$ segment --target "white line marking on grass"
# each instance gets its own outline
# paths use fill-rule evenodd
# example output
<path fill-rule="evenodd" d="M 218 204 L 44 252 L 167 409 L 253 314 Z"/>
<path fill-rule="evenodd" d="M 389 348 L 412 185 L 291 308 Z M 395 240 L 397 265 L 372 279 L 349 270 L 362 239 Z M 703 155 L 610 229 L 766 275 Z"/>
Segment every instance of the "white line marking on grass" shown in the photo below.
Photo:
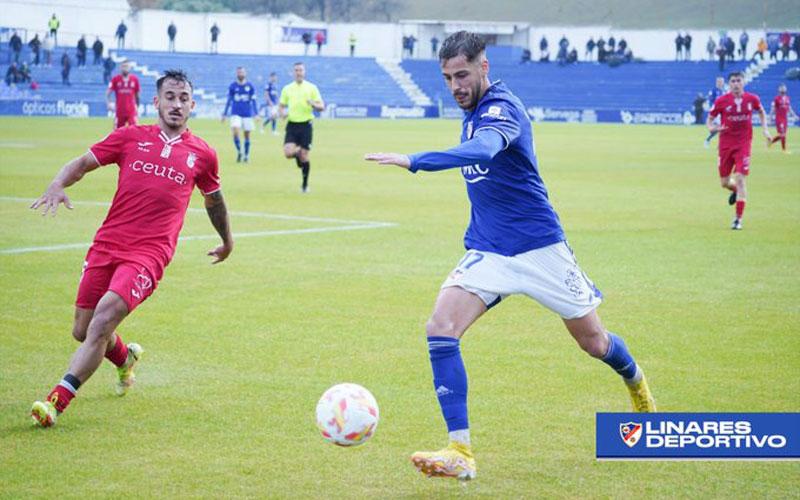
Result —
<path fill-rule="evenodd" d="M 230 215 L 236 217 L 251 217 L 281 220 L 291 220 L 337 224 L 330 226 L 294 229 L 258 231 L 234 233 L 234 238 L 244 238 L 332 232 L 384 228 L 396 226 L 396 223 L 389 222 L 354 220 L 291 215 L 260 212 L 236 211 L 229 211 Z M 52 252 L 66 250 L 88 248 L 92 243 L 69 243 L 63 244 L 0 249 L 0 255 L 14 255 L 35 252 Z M 208 234 L 206 235 L 191 235 L 179 237 L 179 241 L 211 240 L 220 238 L 217 234 Z M 73 201 L 72 205 L 87 206 L 108 207 L 111 203 L 92 201 Z M 33 199 L 20 197 L 0 196 L 0 201 L 32 203 Z M 193 213 L 205 213 L 204 209 L 190 208 L 186 211 Z"/>

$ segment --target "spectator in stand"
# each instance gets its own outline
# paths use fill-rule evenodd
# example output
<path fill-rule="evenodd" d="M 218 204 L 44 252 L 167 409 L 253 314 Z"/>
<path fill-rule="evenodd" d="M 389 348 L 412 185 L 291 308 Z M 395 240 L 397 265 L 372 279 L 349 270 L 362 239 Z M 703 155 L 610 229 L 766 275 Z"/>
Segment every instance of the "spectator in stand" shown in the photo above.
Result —
<path fill-rule="evenodd" d="M 61 61 L 61 66 L 62 84 L 68 86 L 72 86 L 69 80 L 69 76 L 71 69 L 72 62 L 67 52 L 65 51 L 62 56 Z"/>
<path fill-rule="evenodd" d="M 756 50 L 753 55 L 752 60 L 754 61 L 756 57 L 760 57 L 763 61 L 765 58 L 765 54 L 768 48 L 767 43 L 763 37 L 758 41 Z"/>
<path fill-rule="evenodd" d="M 549 51 L 546 47 L 545 49 L 540 51 L 540 57 L 539 62 L 549 63 L 550 61 L 550 56 Z"/>
<path fill-rule="evenodd" d="M 598 55 L 597 58 L 598 62 L 604 63 L 606 58 L 606 42 L 601 36 L 597 42 Z"/>
<path fill-rule="evenodd" d="M 351 32 L 349 37 L 350 57 L 354 57 L 357 39 L 354 33 L 352 32 Z"/>
<path fill-rule="evenodd" d="M 716 54 L 716 43 L 711 35 L 709 35 L 708 41 L 706 45 L 706 49 L 708 56 L 708 60 L 710 61 L 714 59 Z"/>
<path fill-rule="evenodd" d="M 525 50 L 524 48 L 522 53 L 521 60 L 521 64 L 527 64 L 531 62 L 532 54 L 530 50 L 526 48 Z"/>
<path fill-rule="evenodd" d="M 115 36 L 117 41 L 117 49 L 124 49 L 125 43 L 125 39 L 127 31 L 127 26 L 122 19 L 116 30 Z"/>
<path fill-rule="evenodd" d="M 568 49 L 569 45 L 569 42 L 565 35 L 562 35 L 562 37 L 559 41 L 559 49 L 564 49 L 564 50 Z"/>
<path fill-rule="evenodd" d="M 611 52 L 615 52 L 617 47 L 615 38 L 612 34 L 612 36 L 610 36 L 607 42 L 608 50 Z"/>
<path fill-rule="evenodd" d="M 782 56 L 782 61 L 788 60 L 790 48 L 791 40 L 791 35 L 788 31 L 784 31 L 780 36 L 780 45 Z"/>
<path fill-rule="evenodd" d="M 7 86 L 18 83 L 19 79 L 19 71 L 16 62 L 12 61 L 9 65 L 5 77 L 5 81 Z"/>
<path fill-rule="evenodd" d="M 30 70 L 27 63 L 23 62 L 19 69 L 19 83 L 28 83 L 32 82 Z"/>
<path fill-rule="evenodd" d="M 311 43 L 312 39 L 312 37 L 311 33 L 306 31 L 302 34 L 301 39 L 304 45 L 304 55 L 307 56 L 308 54 L 309 47 Z"/>
<path fill-rule="evenodd" d="M 47 67 L 52 65 L 52 53 L 54 49 L 54 42 L 52 38 L 48 32 L 45 37 L 42 43 L 42 48 L 44 52 L 44 63 Z"/>
<path fill-rule="evenodd" d="M 566 59 L 566 63 L 569 64 L 573 64 L 577 63 L 578 59 L 578 55 L 577 51 L 574 47 L 567 55 Z"/>
<path fill-rule="evenodd" d="M 746 59 L 747 46 L 749 41 L 749 36 L 747 32 L 743 31 L 739 38 L 740 49 L 739 49 L 742 61 Z"/>
<path fill-rule="evenodd" d="M 793 49 L 795 52 L 796 56 L 796 60 L 800 61 L 800 33 L 795 33 L 793 41 Z"/>
<path fill-rule="evenodd" d="M 586 43 L 585 59 L 590 62 L 593 58 L 593 53 L 596 46 L 596 44 L 592 36 Z"/>
<path fill-rule="evenodd" d="M 543 57 L 546 52 L 547 54 L 547 61 L 549 61 L 549 51 L 548 49 L 549 45 L 547 40 L 543 35 L 542 37 L 539 44 L 540 53 L 542 56 L 539 61 L 543 60 Z"/>
<path fill-rule="evenodd" d="M 321 49 L 324 44 L 325 44 L 326 40 L 325 33 L 321 30 L 319 30 L 315 35 L 315 40 L 317 48 L 317 56 L 321 55 Z"/>
<path fill-rule="evenodd" d="M 85 66 L 86 62 L 86 56 L 88 48 L 85 38 L 85 35 L 82 35 L 77 44 L 77 50 L 76 55 L 77 63 L 77 67 Z"/>
<path fill-rule="evenodd" d="M 682 60 L 683 56 L 684 39 L 680 32 L 679 32 L 674 41 L 675 43 L 675 49 L 676 53 L 675 60 L 678 61 Z"/>
<path fill-rule="evenodd" d="M 726 50 L 724 46 L 724 41 L 718 45 L 717 52 L 719 63 L 719 72 L 721 73 L 724 71 L 726 58 Z"/>
<path fill-rule="evenodd" d="M 732 37 L 727 37 L 726 40 L 726 48 L 727 56 L 730 61 L 735 61 L 735 49 L 736 45 Z"/>
<path fill-rule="evenodd" d="M 431 57 L 435 59 L 437 58 L 437 55 L 439 40 L 435 35 L 430 39 L 431 47 Z"/>
<path fill-rule="evenodd" d="M 626 40 L 622 37 L 617 44 L 619 53 L 624 55 L 627 51 L 628 47 Z"/>
<path fill-rule="evenodd" d="M 415 45 L 418 40 L 414 35 L 410 35 L 408 39 L 409 47 L 409 56 L 413 58 Z"/>
<path fill-rule="evenodd" d="M 215 21 L 210 30 L 211 37 L 211 41 L 210 50 L 211 54 L 218 54 L 218 38 L 221 31 Z"/>
<path fill-rule="evenodd" d="M 111 75 L 116 64 L 112 59 L 110 55 L 104 59 L 103 64 L 103 76 L 104 84 L 108 84 L 111 79 Z"/>
<path fill-rule="evenodd" d="M 104 49 L 104 45 L 98 36 L 94 42 L 92 46 L 93 55 L 94 55 L 93 61 L 93 65 L 97 65 L 101 64 L 103 59 L 102 57 Z"/>
<path fill-rule="evenodd" d="M 33 65 L 38 66 L 40 63 L 40 52 L 42 43 L 38 36 L 38 32 L 34 37 L 34 38 L 29 41 L 28 45 L 32 52 L 34 56 Z"/>
<path fill-rule="evenodd" d="M 629 47 L 624 53 L 623 60 L 623 62 L 631 62 L 633 59 L 633 55 L 632 51 Z"/>
<path fill-rule="evenodd" d="M 778 37 L 774 36 L 769 37 L 767 42 L 770 55 L 770 60 L 774 60 L 777 61 L 777 53 L 779 49 L 779 42 Z"/>
<path fill-rule="evenodd" d="M 684 50 L 684 61 L 690 61 L 691 59 L 692 36 L 687 32 L 684 36 L 684 42 L 683 40 Z"/>
<path fill-rule="evenodd" d="M 176 52 L 175 44 L 175 40 L 177 32 L 177 27 L 172 20 L 167 29 L 167 33 L 169 38 L 168 51 L 171 52 Z"/>
<path fill-rule="evenodd" d="M 704 107 L 706 100 L 705 96 L 702 93 L 698 93 L 693 103 L 695 119 L 695 125 L 702 125 L 704 122 L 703 118 L 704 116 Z"/>
<path fill-rule="evenodd" d="M 11 51 L 10 58 L 13 53 L 13 62 L 19 64 L 19 60 L 23 42 L 19 36 L 16 30 L 14 30 L 9 40 L 9 47 Z M 11 62 L 11 59 L 8 61 Z"/>
<path fill-rule="evenodd" d="M 568 55 L 567 47 L 563 44 L 559 43 L 559 48 L 557 54 L 556 60 L 559 65 L 563 65 L 567 63 L 567 59 Z"/>
<path fill-rule="evenodd" d="M 54 47 L 58 45 L 57 37 L 57 33 L 60 26 L 60 21 L 54 12 L 48 22 L 48 28 L 50 36 L 53 38 Z"/>

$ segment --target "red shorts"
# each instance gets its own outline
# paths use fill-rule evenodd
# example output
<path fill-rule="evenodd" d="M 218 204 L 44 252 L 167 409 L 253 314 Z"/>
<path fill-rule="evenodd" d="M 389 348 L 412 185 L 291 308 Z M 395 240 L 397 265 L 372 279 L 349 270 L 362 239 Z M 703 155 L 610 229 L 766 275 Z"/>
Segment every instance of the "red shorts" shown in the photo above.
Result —
<path fill-rule="evenodd" d="M 128 125 L 132 126 L 137 125 L 137 117 L 134 111 L 133 113 L 128 113 L 119 115 L 115 115 L 114 129 L 119 128 Z"/>
<path fill-rule="evenodd" d="M 775 124 L 778 134 L 778 135 L 782 136 L 786 135 L 788 124 L 788 120 L 776 120 Z"/>
<path fill-rule="evenodd" d="M 134 309 L 153 293 L 157 285 L 154 275 L 148 268 L 140 264 L 116 258 L 111 254 L 91 247 L 85 260 L 77 294 L 76 306 L 85 309 L 94 309 L 100 300 L 107 291 L 113 291 L 125 301 L 130 313 Z"/>
<path fill-rule="evenodd" d="M 728 147 L 724 148 L 720 147 L 718 162 L 718 168 L 720 177 L 728 177 L 733 172 L 747 176 L 749 173 L 751 149 L 749 142 L 748 144 Z"/>

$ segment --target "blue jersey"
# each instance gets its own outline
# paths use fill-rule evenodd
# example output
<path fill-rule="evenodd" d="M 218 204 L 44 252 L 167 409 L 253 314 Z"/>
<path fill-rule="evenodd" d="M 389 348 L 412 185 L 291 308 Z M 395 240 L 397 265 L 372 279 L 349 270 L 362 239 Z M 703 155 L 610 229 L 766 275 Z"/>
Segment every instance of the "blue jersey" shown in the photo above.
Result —
<path fill-rule="evenodd" d="M 502 82 L 494 82 L 473 110 L 465 114 L 460 146 L 446 152 L 411 154 L 411 171 L 460 167 L 471 204 L 471 219 L 464 238 L 465 248 L 511 256 L 560 242 L 566 239 L 558 217 L 549 201 L 547 191 L 538 171 L 531 124 L 524 105 Z M 471 164 L 451 163 L 458 160 L 479 161 Z"/>
<path fill-rule="evenodd" d="M 251 117 L 257 114 L 257 101 L 255 95 L 255 89 L 252 84 L 246 81 L 242 83 L 235 81 L 229 85 L 228 98 L 223 115 L 227 115 L 230 108 L 231 115 L 236 115 L 242 117 Z"/>
<path fill-rule="evenodd" d="M 278 106 L 278 95 L 277 86 L 271 82 L 266 85 L 265 91 L 268 95 L 273 106 Z"/>
<path fill-rule="evenodd" d="M 709 108 L 713 107 L 713 105 L 717 98 L 725 93 L 725 89 L 720 89 L 715 86 L 715 87 L 711 89 L 708 93 L 708 100 Z"/>

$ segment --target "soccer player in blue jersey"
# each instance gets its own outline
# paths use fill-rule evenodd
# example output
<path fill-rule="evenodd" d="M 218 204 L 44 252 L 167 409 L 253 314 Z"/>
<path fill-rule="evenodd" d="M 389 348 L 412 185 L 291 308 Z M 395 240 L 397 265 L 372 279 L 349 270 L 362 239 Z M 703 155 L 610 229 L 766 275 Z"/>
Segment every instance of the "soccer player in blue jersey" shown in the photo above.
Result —
<path fill-rule="evenodd" d="M 254 117 L 258 117 L 258 107 L 255 95 L 255 88 L 246 78 L 246 70 L 242 67 L 236 67 L 236 80 L 229 85 L 228 98 L 222 117 L 223 123 L 230 109 L 231 114 L 230 123 L 233 135 L 233 139 L 237 152 L 237 162 L 248 162 L 250 150 L 250 133 L 253 129 L 254 123 Z M 242 152 L 239 134 L 241 128 L 244 132 L 244 155 Z"/>
<path fill-rule="evenodd" d="M 476 34 L 460 31 L 447 38 L 439 51 L 440 65 L 445 81 L 459 106 L 465 111 L 460 145 L 446 151 L 411 154 L 381 153 L 366 154 L 365 159 L 384 165 L 395 165 L 413 172 L 460 168 L 471 204 L 471 219 L 464 238 L 466 253 L 442 285 L 426 330 L 434 387 L 449 434 L 450 444 L 440 451 L 414 453 L 411 458 L 414 465 L 425 475 L 470 479 L 477 473 L 471 448 L 467 406 L 467 376 L 460 352 L 459 340 L 470 325 L 511 293 L 527 295 L 562 317 L 567 329 L 584 351 L 604 362 L 621 375 L 630 394 L 634 411 L 653 412 L 656 408 L 644 375 L 621 338 L 605 329 L 596 311 L 603 296 L 577 264 L 538 170 L 530 120 L 521 101 L 501 82 L 490 83 L 484 41 Z"/>
<path fill-rule="evenodd" d="M 717 77 L 715 87 L 710 90 L 707 95 L 708 99 L 708 110 L 712 109 L 715 102 L 717 98 L 726 93 L 725 84 L 725 79 L 722 77 Z M 710 146 L 710 142 L 719 132 L 715 130 L 715 131 L 710 132 L 704 142 L 704 146 L 707 150 Z"/>
<path fill-rule="evenodd" d="M 265 117 L 262 123 L 261 132 L 266 128 L 267 122 L 271 123 L 272 135 L 278 135 L 276 128 L 277 127 L 278 109 L 279 105 L 278 100 L 277 75 L 275 72 L 270 73 L 268 82 L 265 88 Z"/>

